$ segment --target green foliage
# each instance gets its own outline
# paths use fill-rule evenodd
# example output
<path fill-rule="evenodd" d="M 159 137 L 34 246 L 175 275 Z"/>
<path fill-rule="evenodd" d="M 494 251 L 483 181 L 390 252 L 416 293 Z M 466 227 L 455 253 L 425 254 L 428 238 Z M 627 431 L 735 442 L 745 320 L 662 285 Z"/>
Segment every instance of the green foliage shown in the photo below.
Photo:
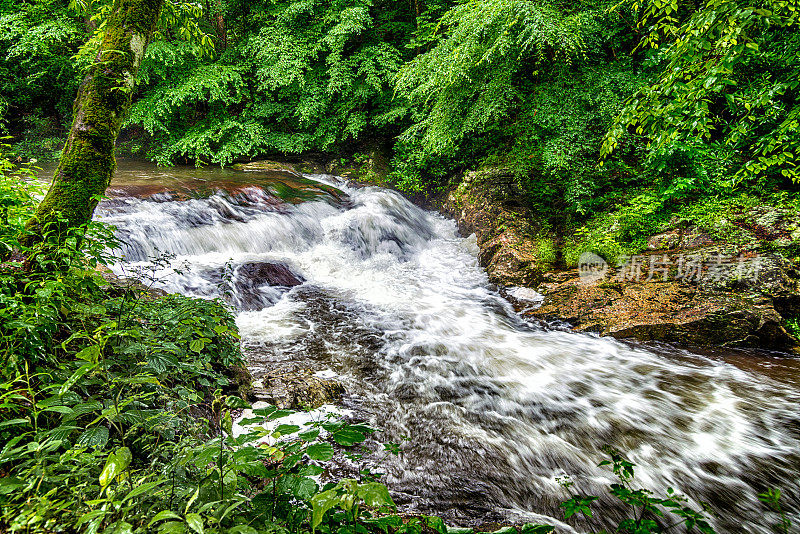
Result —
<path fill-rule="evenodd" d="M 0 130 L 17 135 L 29 135 L 33 140 L 23 155 L 39 157 L 43 151 L 39 146 L 38 140 L 56 138 L 63 130 L 63 124 L 71 120 L 71 107 L 78 85 L 79 73 L 71 57 L 78 49 L 84 38 L 83 23 L 60 2 L 55 0 L 39 2 L 0 2 L 0 116 Z M 57 145 L 53 140 L 47 143 Z"/>
<path fill-rule="evenodd" d="M 569 266 L 577 265 L 580 255 L 587 251 L 596 253 L 612 263 L 616 263 L 624 256 L 634 254 L 645 248 L 649 236 L 659 232 L 670 219 L 671 213 L 664 209 L 663 201 L 656 191 L 651 189 L 642 191 L 625 202 L 619 209 L 602 213 L 591 219 L 584 225 L 575 229 L 570 238 L 564 245 L 564 262 Z"/>
<path fill-rule="evenodd" d="M 515 0 L 491 0 L 458 4 L 443 14 L 438 24 L 446 32 L 432 49 L 409 62 L 398 75 L 397 91 L 405 96 L 415 108 L 415 124 L 402 135 L 403 140 L 417 139 L 422 150 L 435 155 L 452 154 L 466 136 L 482 131 L 506 116 L 521 96 L 519 77 L 537 74 L 534 70 L 545 61 L 545 57 L 568 64 L 582 49 L 580 30 L 581 16 L 566 15 L 553 4 Z"/>
<path fill-rule="evenodd" d="M 800 318 L 795 318 L 787 321 L 787 328 L 792 335 L 796 338 L 800 339 Z"/>
<path fill-rule="evenodd" d="M 752 213 L 770 213 L 778 219 L 795 220 L 800 212 L 800 198 L 785 191 L 777 192 L 770 195 L 745 192 L 728 195 L 707 195 L 690 202 L 673 202 L 658 189 L 650 187 L 631 191 L 628 196 L 617 198 L 618 207 L 601 211 L 573 228 L 563 246 L 564 262 L 569 266 L 576 266 L 581 253 L 591 251 L 612 262 L 617 262 L 622 257 L 639 253 L 647 247 L 649 237 L 672 228 L 692 228 L 716 240 L 750 248 L 781 250 L 785 253 L 791 253 L 795 245 L 781 246 L 747 229 L 760 222 L 752 220 Z"/>
<path fill-rule="evenodd" d="M 551 266 L 557 261 L 557 251 L 552 239 L 546 238 L 540 238 L 537 242 L 537 258 L 542 264 Z"/>
<path fill-rule="evenodd" d="M 653 48 L 646 55 L 661 71 L 657 81 L 632 96 L 603 143 L 603 154 L 607 155 L 616 149 L 628 129 L 647 138 L 650 151 L 656 155 L 679 148 L 687 153 L 694 164 L 700 166 L 723 166 L 732 186 L 745 182 L 765 183 L 798 178 L 796 155 L 800 140 L 797 136 L 798 112 L 796 97 L 800 78 L 798 12 L 794 2 L 770 0 L 756 6 L 739 0 L 717 0 L 705 2 L 695 10 L 676 0 L 631 3 L 641 16 L 638 26 L 646 33 L 640 46 Z"/>
<path fill-rule="evenodd" d="M 680 526 L 687 532 L 699 532 L 705 534 L 711 534 L 715 532 L 708 521 L 707 510 L 696 510 L 689 506 L 687 498 L 676 493 L 672 488 L 667 488 L 667 497 L 659 497 L 649 490 L 633 487 L 635 465 L 629 461 L 619 452 L 608 447 L 604 449 L 611 459 L 600 462 L 599 466 L 610 466 L 618 481 L 610 485 L 610 493 L 626 507 L 631 508 L 631 516 L 621 519 L 614 531 L 625 534 L 643 534 L 662 533 Z M 573 494 L 570 499 L 562 503 L 566 519 L 579 513 L 586 517 L 592 517 L 591 504 L 599 498 L 592 496 L 584 496 Z M 563 479 L 559 481 L 566 490 L 574 484 L 570 479 Z M 669 519 L 667 528 L 661 526 L 659 519 Z"/>
<path fill-rule="evenodd" d="M 152 137 L 150 157 L 164 164 L 177 158 L 226 164 L 239 157 L 278 152 L 297 153 L 313 150 L 330 150 L 338 144 L 357 139 L 367 130 L 373 135 L 396 122 L 406 111 L 392 103 L 392 78 L 405 59 L 404 42 L 413 27 L 411 18 L 397 3 L 349 0 L 332 3 L 301 1 L 283 1 L 261 5 L 244 3 L 230 5 L 226 14 L 230 46 L 216 61 L 204 59 L 197 49 L 166 41 L 150 46 L 140 77 L 145 88 L 144 95 L 134 106 L 129 123 L 142 126 Z"/>
<path fill-rule="evenodd" d="M 781 491 L 776 488 L 769 488 L 767 491 L 758 495 L 759 500 L 767 504 L 771 510 L 775 512 L 779 515 L 780 519 L 779 523 L 775 526 L 777 531 L 786 534 L 790 533 L 790 528 L 792 524 L 790 519 L 786 515 L 781 504 Z"/>

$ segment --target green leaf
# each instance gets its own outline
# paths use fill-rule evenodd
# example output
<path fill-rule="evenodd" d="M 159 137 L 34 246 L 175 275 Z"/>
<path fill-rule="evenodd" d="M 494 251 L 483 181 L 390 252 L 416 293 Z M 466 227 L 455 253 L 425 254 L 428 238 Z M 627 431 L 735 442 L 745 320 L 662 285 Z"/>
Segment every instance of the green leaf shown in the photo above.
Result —
<path fill-rule="evenodd" d="M 278 437 L 289 434 L 292 434 L 298 431 L 301 428 L 297 425 L 293 425 L 281 424 L 276 427 L 272 434 L 274 437 Z"/>
<path fill-rule="evenodd" d="M 305 441 L 311 441 L 316 440 L 320 433 L 320 429 L 314 429 L 308 431 L 302 432 L 298 434 L 299 438 Z"/>
<path fill-rule="evenodd" d="M 156 514 L 151 520 L 148 524 L 148 528 L 157 522 L 162 520 L 169 519 L 173 519 L 182 521 L 181 516 L 169 510 L 165 510 Z"/>
<path fill-rule="evenodd" d="M 364 434 L 351 428 L 345 427 L 335 432 L 331 435 L 332 439 L 342 446 L 349 447 L 357 443 L 363 442 L 366 438 Z"/>
<path fill-rule="evenodd" d="M 232 427 L 233 423 L 231 414 L 229 410 L 225 410 L 224 414 L 220 423 L 221 428 L 225 431 L 225 433 L 229 436 L 233 434 Z"/>
<path fill-rule="evenodd" d="M 177 366 L 180 363 L 176 355 L 161 351 L 157 351 L 148 354 L 146 358 L 147 364 L 155 373 L 160 374 L 166 372 L 168 368 Z"/>
<path fill-rule="evenodd" d="M 42 412 L 53 412 L 63 414 L 71 414 L 75 411 L 71 408 L 66 406 L 52 406 L 44 409 Z"/>
<path fill-rule="evenodd" d="M 182 521 L 173 521 L 171 522 L 165 523 L 160 526 L 158 532 L 161 534 L 184 534 L 186 531 L 186 524 Z"/>
<path fill-rule="evenodd" d="M 79 526 L 83 524 L 103 516 L 106 514 L 106 510 L 93 510 L 86 513 L 81 516 L 78 520 L 75 526 Z"/>
<path fill-rule="evenodd" d="M 332 459 L 334 452 L 332 445 L 328 443 L 320 443 L 309 446 L 305 451 L 311 460 L 326 461 Z"/>
<path fill-rule="evenodd" d="M 150 492 L 162 483 L 161 481 L 155 481 L 142 484 L 132 489 L 122 500 L 123 503 L 130 499 L 142 494 Z"/>
<path fill-rule="evenodd" d="M 441 518 L 434 516 L 428 516 L 424 518 L 425 524 L 439 534 L 450 534 L 451 532 L 445 525 Z M 470 533 L 463 533 L 466 534 L 472 534 Z"/>
<path fill-rule="evenodd" d="M 98 345 L 92 345 L 83 349 L 76 354 L 76 358 L 92 363 L 96 363 L 99 357 L 102 348 Z"/>
<path fill-rule="evenodd" d="M 190 350 L 199 353 L 203 350 L 205 343 L 202 339 L 195 339 L 190 342 L 189 347 Z"/>
<path fill-rule="evenodd" d="M 317 493 L 319 488 L 315 481 L 305 476 L 285 475 L 282 480 L 282 489 L 301 500 L 308 501 L 312 499 Z"/>
<path fill-rule="evenodd" d="M 133 525 L 125 521 L 121 520 L 114 523 L 107 528 L 105 530 L 103 534 L 133 534 Z"/>
<path fill-rule="evenodd" d="M 8 494 L 17 491 L 21 487 L 25 486 L 26 482 L 20 478 L 9 476 L 4 477 L 0 478 L 0 494 Z"/>
<path fill-rule="evenodd" d="M 199 486 L 195 491 L 192 496 L 188 501 L 185 508 L 184 513 L 185 514 L 187 514 L 192 505 L 197 499 L 199 496 L 200 490 Z"/>
<path fill-rule="evenodd" d="M 331 489 L 320 493 L 316 495 L 311 499 L 312 511 L 312 519 L 311 524 L 312 528 L 312 532 L 314 532 L 316 528 L 320 524 L 325 513 L 336 506 L 341 502 L 341 498 L 335 489 Z"/>
<path fill-rule="evenodd" d="M 392 508 L 396 508 L 395 504 L 391 498 L 385 485 L 377 482 L 371 482 L 358 486 L 356 493 L 357 497 L 361 498 L 368 506 L 380 507 L 387 506 Z"/>
<path fill-rule="evenodd" d="M 130 450 L 126 447 L 122 447 L 115 452 L 110 454 L 107 459 L 105 466 L 99 477 L 100 487 L 104 489 L 109 485 L 122 473 L 125 471 L 130 464 L 132 457 Z"/>
<path fill-rule="evenodd" d="M 185 520 L 187 524 L 192 530 L 198 534 L 204 534 L 204 529 L 202 517 L 196 513 L 188 513 Z"/>
<path fill-rule="evenodd" d="M 108 441 L 109 437 L 109 432 L 108 428 L 101 426 L 96 426 L 85 431 L 79 436 L 76 445 L 84 447 L 91 447 L 97 449 L 102 449 Z"/>
<path fill-rule="evenodd" d="M 91 371 L 98 366 L 98 363 L 87 362 L 89 363 L 84 364 L 66 381 L 62 385 L 59 391 L 59 394 L 64 394 L 82 377 Z"/>
<path fill-rule="evenodd" d="M 30 424 L 30 419 L 28 418 L 15 418 L 17 419 L 12 419 L 4 421 L 0 424 L 0 428 L 16 425 L 23 424 Z"/>

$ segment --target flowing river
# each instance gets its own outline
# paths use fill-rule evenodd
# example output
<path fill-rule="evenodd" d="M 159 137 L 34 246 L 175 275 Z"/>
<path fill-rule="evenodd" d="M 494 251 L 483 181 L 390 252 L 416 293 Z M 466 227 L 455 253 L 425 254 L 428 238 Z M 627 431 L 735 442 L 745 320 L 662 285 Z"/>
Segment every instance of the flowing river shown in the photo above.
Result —
<path fill-rule="evenodd" d="M 345 406 L 384 432 L 377 439 L 402 443 L 401 456 L 376 452 L 367 459 L 380 465 L 384 481 L 407 510 L 439 513 L 451 524 L 469 525 L 493 521 L 556 521 L 564 516 L 558 505 L 568 496 L 555 477 L 571 475 L 576 493 L 603 495 L 613 477 L 607 467 L 599 468 L 604 444 L 621 450 L 636 464 L 636 484 L 662 492 L 671 486 L 715 508 L 718 532 L 768 533 L 774 518 L 756 496 L 770 486 L 782 488 L 785 507 L 797 512 L 800 471 L 800 387 L 797 361 L 762 355 L 702 356 L 679 350 L 659 350 L 556 329 L 523 320 L 489 282 L 478 262 L 474 237 L 461 237 L 453 221 L 416 207 L 395 192 L 375 187 L 355 188 L 331 176 L 305 176 L 342 192 L 297 179 L 303 193 L 288 199 L 284 182 L 234 171 L 157 168 L 123 161 L 107 200 L 98 209 L 98 219 L 115 225 L 124 244 L 124 258 L 114 269 L 121 273 L 150 266 L 164 289 L 204 297 L 225 297 L 238 306 L 237 320 L 257 378 L 270 362 L 298 361 L 336 377 L 346 387 Z M 242 279 L 252 271 L 241 266 L 280 261 L 303 281 L 294 287 L 255 287 Z M 598 532 L 623 511 L 612 507 L 599 519 L 570 521 L 576 532 Z M 171 256 L 160 262 L 152 261 L 166 252 Z"/>

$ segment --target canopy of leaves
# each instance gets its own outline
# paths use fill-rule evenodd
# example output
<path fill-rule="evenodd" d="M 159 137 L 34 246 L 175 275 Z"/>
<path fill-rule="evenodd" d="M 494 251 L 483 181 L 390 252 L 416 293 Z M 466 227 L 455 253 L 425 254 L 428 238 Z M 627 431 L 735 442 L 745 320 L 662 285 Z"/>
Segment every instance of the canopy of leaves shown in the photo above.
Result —
<path fill-rule="evenodd" d="M 405 5 L 387 1 L 342 0 L 334 3 L 304 0 L 258 4 L 244 3 L 230 7 L 227 20 L 229 48 L 215 61 L 204 60 L 196 49 L 166 41 L 150 46 L 141 76 L 145 96 L 135 104 L 129 123 L 140 125 L 153 136 L 152 156 L 159 162 L 171 162 L 177 157 L 227 164 L 237 157 L 257 155 L 266 152 L 299 153 L 312 150 L 329 150 L 337 144 L 356 139 L 368 130 L 373 135 L 396 121 L 405 111 L 392 103 L 392 79 L 408 55 L 403 46 L 413 28 L 413 18 Z"/>
<path fill-rule="evenodd" d="M 742 181 L 763 180 L 781 175 L 795 181 L 799 180 L 797 154 L 800 147 L 798 95 L 800 80 L 800 7 L 796 1 L 770 0 L 755 3 L 738 0 L 708 0 L 698 10 L 677 0 L 632 3 L 641 15 L 639 26 L 647 34 L 641 45 L 654 49 L 648 55 L 660 72 L 657 80 L 632 96 L 603 143 L 603 155 L 609 155 L 617 146 L 628 128 L 647 138 L 652 154 L 662 154 L 680 147 L 698 161 L 704 160 L 705 165 L 722 167 L 734 186 Z"/>

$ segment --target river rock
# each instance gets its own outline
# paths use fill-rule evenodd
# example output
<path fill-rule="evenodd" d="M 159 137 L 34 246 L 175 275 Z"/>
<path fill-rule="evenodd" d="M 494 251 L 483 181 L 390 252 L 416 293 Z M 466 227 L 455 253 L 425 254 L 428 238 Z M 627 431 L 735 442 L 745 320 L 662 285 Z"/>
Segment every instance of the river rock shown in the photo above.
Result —
<path fill-rule="evenodd" d="M 281 293 L 285 292 L 287 288 L 301 285 L 306 279 L 292 271 L 289 266 L 282 262 L 249 262 L 239 266 L 234 270 L 233 285 L 233 299 L 238 308 L 247 311 L 261 309 L 277 300 Z M 281 288 L 284 290 L 270 291 L 263 290 L 268 286 L 272 288 Z"/>
<path fill-rule="evenodd" d="M 259 400 L 264 400 L 277 407 L 289 409 L 312 409 L 336 401 L 344 392 L 343 386 L 334 380 L 318 376 L 310 369 L 296 369 L 289 367 L 280 367 L 271 370 L 253 383 L 253 395 Z"/>
<path fill-rule="evenodd" d="M 775 300 L 764 294 L 735 291 L 715 291 L 672 280 L 655 280 L 638 283 L 604 279 L 590 282 L 581 279 L 577 271 L 559 281 L 542 284 L 539 289 L 545 296 L 542 307 L 524 312 L 528 316 L 546 319 L 560 319 L 570 323 L 575 331 L 594 332 L 619 338 L 632 338 L 642 341 L 663 341 L 705 346 L 749 347 L 794 350 L 798 345 L 797 340 L 784 329 L 782 316 L 776 309 Z"/>
<path fill-rule="evenodd" d="M 467 174 L 456 189 L 450 192 L 443 204 L 443 211 L 457 220 L 460 231 L 465 235 L 475 233 L 480 250 L 479 261 L 485 267 L 491 282 L 509 286 L 532 286 L 540 283 L 543 274 L 550 266 L 540 252 L 537 241 L 542 238 L 542 230 L 533 224 L 534 219 L 523 198 L 522 192 L 511 174 L 501 169 L 488 169 Z"/>
<path fill-rule="evenodd" d="M 238 287 L 271 285 L 269 286 L 284 286 L 293 287 L 301 284 L 305 281 L 303 277 L 293 272 L 289 266 L 282 262 L 249 262 L 239 266 L 236 271 Z"/>

